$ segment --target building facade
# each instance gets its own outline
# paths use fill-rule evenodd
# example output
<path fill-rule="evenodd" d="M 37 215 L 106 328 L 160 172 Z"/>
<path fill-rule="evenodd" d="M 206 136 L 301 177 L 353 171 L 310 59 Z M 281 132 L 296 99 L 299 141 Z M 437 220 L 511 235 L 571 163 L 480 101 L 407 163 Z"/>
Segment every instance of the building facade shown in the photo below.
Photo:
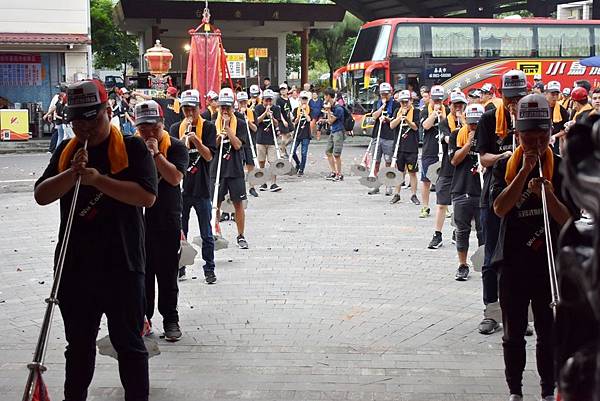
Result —
<path fill-rule="evenodd" d="M 564 4 L 557 5 L 557 19 L 571 19 L 584 20 L 591 19 L 592 15 L 593 1 L 591 0 L 581 1 Z"/>
<path fill-rule="evenodd" d="M 42 108 L 46 109 L 59 84 L 72 82 L 89 77 L 92 73 L 90 11 L 89 0 L 63 0 L 51 2 L 44 0 L 20 0 L 0 2 L 0 96 L 8 100 L 11 104 L 18 103 L 41 102 Z"/>

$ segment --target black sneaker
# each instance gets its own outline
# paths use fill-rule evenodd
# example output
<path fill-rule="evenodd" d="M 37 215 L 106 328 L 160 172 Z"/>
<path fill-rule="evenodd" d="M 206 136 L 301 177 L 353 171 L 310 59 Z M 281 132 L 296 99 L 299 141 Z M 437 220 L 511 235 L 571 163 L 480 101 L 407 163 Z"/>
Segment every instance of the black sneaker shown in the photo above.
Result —
<path fill-rule="evenodd" d="M 230 216 L 230 221 L 235 222 L 235 213 L 231 213 Z"/>
<path fill-rule="evenodd" d="M 217 280 L 216 276 L 213 271 L 208 273 L 205 273 L 205 280 L 207 284 L 214 284 Z"/>
<path fill-rule="evenodd" d="M 333 181 L 336 177 L 336 173 L 333 172 L 331 173 L 327 176 L 326 175 L 325 179 Z"/>
<path fill-rule="evenodd" d="M 416 194 L 413 194 L 410 199 L 412 203 L 416 205 L 420 205 L 421 204 Z"/>
<path fill-rule="evenodd" d="M 456 230 L 453 230 L 451 241 L 453 245 L 454 244 L 455 246 L 456 242 Z"/>
<path fill-rule="evenodd" d="M 340 174 L 338 174 L 337 176 L 336 174 L 335 181 L 342 181 L 344 180 L 344 176 Z"/>
<path fill-rule="evenodd" d="M 395 194 L 394 195 L 390 201 L 390 204 L 394 204 L 398 203 L 401 199 L 401 197 L 399 193 Z"/>
<path fill-rule="evenodd" d="M 244 236 L 243 235 L 239 235 L 237 238 L 237 244 L 240 249 L 248 249 L 248 244 Z"/>
<path fill-rule="evenodd" d="M 229 213 L 221 213 L 220 220 L 218 221 L 222 222 L 231 220 L 230 219 L 230 217 Z"/>
<path fill-rule="evenodd" d="M 183 266 L 179 268 L 178 275 L 178 281 L 183 281 L 187 280 L 186 273 L 186 266 Z"/>
<path fill-rule="evenodd" d="M 297 175 L 298 177 L 302 177 L 304 174 L 304 172 L 302 170 L 298 170 Z"/>
<path fill-rule="evenodd" d="M 481 334 L 489 335 L 492 334 L 499 329 L 500 326 L 498 322 L 497 323 L 494 319 L 488 318 L 484 318 L 479 325 L 478 329 Z"/>
<path fill-rule="evenodd" d="M 251 189 L 250 187 L 249 194 L 254 197 L 258 197 L 259 196 L 257 192 L 253 186 Z"/>
<path fill-rule="evenodd" d="M 259 190 L 262 191 L 267 191 L 268 189 L 267 184 L 265 183 L 259 187 Z"/>
<path fill-rule="evenodd" d="M 179 340 L 182 335 L 178 322 L 166 322 L 168 323 L 164 323 L 164 332 L 165 340 L 172 342 L 180 341 Z"/>
<path fill-rule="evenodd" d="M 443 244 L 442 238 L 442 234 L 437 232 L 435 232 L 433 237 L 428 246 L 428 249 L 436 249 L 440 248 Z"/>
<path fill-rule="evenodd" d="M 380 192 L 379 188 L 374 188 L 369 191 L 368 190 L 368 195 L 372 195 L 377 194 Z"/>
<path fill-rule="evenodd" d="M 385 192 L 385 196 L 392 196 L 393 194 L 393 188 L 391 186 L 387 186 Z"/>
<path fill-rule="evenodd" d="M 277 192 L 282 190 L 283 189 L 276 184 L 272 184 L 270 188 L 270 191 L 273 192 Z"/>
<path fill-rule="evenodd" d="M 458 267 L 458 269 L 455 275 L 455 280 L 458 281 L 466 281 L 468 277 L 469 273 L 469 269 L 468 265 L 462 264 Z"/>

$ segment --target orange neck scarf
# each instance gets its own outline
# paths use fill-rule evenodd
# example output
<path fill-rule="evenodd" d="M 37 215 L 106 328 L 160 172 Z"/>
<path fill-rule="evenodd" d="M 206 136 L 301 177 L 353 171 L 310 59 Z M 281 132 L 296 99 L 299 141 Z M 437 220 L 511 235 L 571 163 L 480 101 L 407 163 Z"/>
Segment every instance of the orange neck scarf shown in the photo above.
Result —
<path fill-rule="evenodd" d="M 561 106 L 559 102 L 556 102 L 554 107 L 553 108 L 553 115 L 552 122 L 555 123 L 560 123 L 562 120 L 561 110 Z"/>
<path fill-rule="evenodd" d="M 195 128 L 196 126 L 195 133 L 197 138 L 201 140 L 202 140 L 202 136 L 204 119 L 200 116 L 199 115 L 196 121 Z M 190 122 L 186 119 L 184 119 L 181 123 L 179 129 L 179 139 L 181 139 L 185 136 L 187 131 L 190 124 Z"/>
<path fill-rule="evenodd" d="M 169 134 L 167 131 L 163 130 L 163 135 L 158 145 L 159 151 L 163 156 L 167 157 L 167 152 L 171 145 L 171 139 Z M 139 130 L 137 133 L 136 131 L 136 136 L 141 137 Z"/>
<path fill-rule="evenodd" d="M 508 134 L 507 124 L 505 116 L 506 111 L 504 107 L 497 107 L 495 111 L 496 127 L 495 131 L 496 135 L 502 139 L 506 138 Z"/>
<path fill-rule="evenodd" d="M 457 135 L 457 147 L 461 148 L 465 146 L 466 145 L 468 141 L 469 129 L 467 125 L 463 125 L 460 129 Z"/>
<path fill-rule="evenodd" d="M 128 167 L 128 157 L 123 136 L 118 128 L 117 128 L 111 124 L 110 129 L 108 151 L 108 155 L 110 166 L 111 174 L 117 174 Z M 60 156 L 58 167 L 58 171 L 61 172 L 66 171 L 70 166 L 71 161 L 79 143 L 78 139 L 75 137 L 70 139 L 68 143 L 63 150 Z"/>
<path fill-rule="evenodd" d="M 413 121 L 414 112 L 414 108 L 412 104 L 409 107 L 405 116 L 407 121 L 410 123 L 414 122 Z M 399 114 L 401 112 L 401 108 L 399 108 L 398 111 Z"/>
<path fill-rule="evenodd" d="M 499 108 L 503 106 L 503 102 L 502 99 L 495 97 L 493 97 L 485 103 L 484 107 L 491 103 L 497 108 Z"/>
<path fill-rule="evenodd" d="M 518 172 L 518 168 L 520 167 L 523 160 L 524 151 L 522 145 L 519 145 L 515 150 L 513 154 L 509 159 L 507 163 L 505 177 L 506 184 L 509 185 L 515 178 Z M 552 150 L 550 147 L 548 147 L 542 160 L 542 167 L 543 177 L 550 181 L 552 181 L 554 169 L 554 158 Z"/>
<path fill-rule="evenodd" d="M 439 105 L 441 106 L 440 111 L 441 109 L 441 114 L 442 114 L 440 118 L 446 118 L 446 109 L 444 105 L 443 104 Z M 433 108 L 433 102 L 430 102 L 428 105 L 428 114 L 431 115 L 432 115 L 434 111 Z"/>
<path fill-rule="evenodd" d="M 215 123 L 217 131 L 217 134 L 220 134 L 224 129 L 223 125 L 223 121 L 221 113 L 219 112 L 217 116 L 217 119 Z M 237 132 L 237 119 L 235 115 L 231 115 L 230 118 L 229 124 L 229 128 L 235 133 Z"/>
<path fill-rule="evenodd" d="M 457 121 L 455 115 L 451 113 L 451 114 L 448 115 L 447 120 L 450 130 L 451 133 L 457 129 Z M 466 125 L 464 120 L 460 118 L 460 122 L 461 126 L 465 126 Z"/>
<path fill-rule="evenodd" d="M 308 104 L 303 105 L 301 104 L 300 106 L 296 108 L 296 119 L 300 114 L 301 110 L 305 111 L 304 112 L 304 114 L 308 119 L 308 117 L 310 113 L 310 108 L 308 105 Z"/>
<path fill-rule="evenodd" d="M 575 120 L 579 114 L 580 114 L 593 109 L 592 105 L 588 103 L 586 105 L 582 107 L 579 111 L 576 112 L 573 118 L 573 121 L 575 121 Z"/>

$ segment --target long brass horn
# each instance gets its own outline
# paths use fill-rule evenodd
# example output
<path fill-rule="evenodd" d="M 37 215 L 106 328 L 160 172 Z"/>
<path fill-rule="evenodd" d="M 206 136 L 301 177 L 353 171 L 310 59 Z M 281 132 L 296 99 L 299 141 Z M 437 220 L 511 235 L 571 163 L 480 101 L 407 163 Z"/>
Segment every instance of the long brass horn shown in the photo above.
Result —
<path fill-rule="evenodd" d="M 271 129 L 273 136 L 274 144 L 276 152 L 277 159 L 270 167 L 272 171 L 274 176 L 284 175 L 288 174 L 292 170 L 292 166 L 290 162 L 286 159 L 282 158 L 277 141 L 277 135 L 275 129 L 274 118 L 271 112 Z"/>
<path fill-rule="evenodd" d="M 247 115 L 244 115 L 244 120 L 246 124 L 246 128 L 250 147 L 253 159 L 254 165 L 253 170 L 248 172 L 246 176 L 246 179 L 251 186 L 259 186 L 265 184 L 272 179 L 272 175 L 268 168 L 261 168 L 258 161 L 255 147 L 250 130 Z"/>
<path fill-rule="evenodd" d="M 372 141 L 370 141 L 368 147 L 363 156 L 360 164 L 355 164 L 351 166 L 351 172 L 355 175 L 362 177 L 367 177 L 369 174 L 369 166 L 368 159 L 372 145 Z"/>
<path fill-rule="evenodd" d="M 360 178 L 359 183 L 370 188 L 378 188 L 382 185 L 375 174 L 376 159 L 380 143 L 382 123 L 380 119 L 377 133 L 373 155 L 371 162 L 369 174 L 368 176 Z"/>
<path fill-rule="evenodd" d="M 402 130 L 404 127 L 404 119 L 402 119 L 399 128 L 398 135 L 392 160 L 390 167 L 385 167 L 380 170 L 378 176 L 380 181 L 383 185 L 395 187 L 395 186 L 400 185 L 404 177 L 402 173 L 398 170 L 397 165 L 398 154 L 401 135 L 402 135 Z"/>

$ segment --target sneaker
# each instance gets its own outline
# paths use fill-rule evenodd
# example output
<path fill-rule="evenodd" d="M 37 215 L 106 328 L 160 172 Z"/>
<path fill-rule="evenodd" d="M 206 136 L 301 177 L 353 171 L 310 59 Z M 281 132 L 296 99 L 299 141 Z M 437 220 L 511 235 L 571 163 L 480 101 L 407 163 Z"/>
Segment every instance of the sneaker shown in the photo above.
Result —
<path fill-rule="evenodd" d="M 393 188 L 390 186 L 388 186 L 386 187 L 385 196 L 392 196 L 393 192 Z"/>
<path fill-rule="evenodd" d="M 222 222 L 231 220 L 230 219 L 230 217 L 229 213 L 221 213 L 220 220 L 218 221 Z"/>
<path fill-rule="evenodd" d="M 380 192 L 379 188 L 374 188 L 369 191 L 368 190 L 368 195 L 372 195 L 377 194 Z"/>
<path fill-rule="evenodd" d="M 410 199 L 412 203 L 416 205 L 420 205 L 420 202 L 416 194 L 413 194 Z"/>
<path fill-rule="evenodd" d="M 304 174 L 304 172 L 302 170 L 298 170 L 297 175 L 298 177 L 302 177 Z"/>
<path fill-rule="evenodd" d="M 270 191 L 273 192 L 277 192 L 282 190 L 283 189 L 276 184 L 272 184 L 270 187 Z"/>
<path fill-rule="evenodd" d="M 230 221 L 235 222 L 235 213 L 231 213 L 230 216 Z"/>
<path fill-rule="evenodd" d="M 528 322 L 525 334 L 525 336 L 533 336 L 534 332 L 534 329 L 530 322 L 529 324 Z M 545 398 L 544 399 L 545 401 Z"/>
<path fill-rule="evenodd" d="M 450 210 L 446 210 L 446 216 L 444 217 L 449 218 L 453 217 L 452 216 L 452 212 L 451 214 Z"/>
<path fill-rule="evenodd" d="M 248 249 L 248 244 L 244 236 L 243 235 L 239 235 L 237 238 L 237 244 L 240 249 Z"/>
<path fill-rule="evenodd" d="M 523 397 L 520 395 L 513 394 L 509 396 L 509 401 L 523 401 Z"/>
<path fill-rule="evenodd" d="M 205 280 L 207 284 L 213 284 L 217 281 L 216 274 L 215 276 L 214 272 L 207 272 L 209 273 L 205 273 Z"/>
<path fill-rule="evenodd" d="M 268 189 L 267 184 L 265 183 L 259 187 L 259 190 L 262 191 L 267 191 Z"/>
<path fill-rule="evenodd" d="M 469 269 L 468 265 L 464 264 L 461 264 L 458 268 L 458 269 L 455 275 L 455 280 L 458 281 L 466 281 L 468 277 L 469 273 Z"/>
<path fill-rule="evenodd" d="M 150 319 L 145 318 L 144 321 L 144 325 L 142 333 L 142 336 L 147 337 L 145 336 L 150 336 L 153 334 L 152 323 Z"/>
<path fill-rule="evenodd" d="M 179 268 L 178 275 L 178 281 L 183 281 L 187 280 L 186 273 L 186 268 L 187 267 L 183 266 Z"/>
<path fill-rule="evenodd" d="M 394 195 L 390 201 L 390 204 L 394 204 L 398 203 L 401 199 L 401 197 L 399 193 L 395 194 Z"/>
<path fill-rule="evenodd" d="M 428 249 L 436 249 L 440 248 L 443 244 L 442 238 L 442 234 L 440 232 L 436 232 L 433 237 L 428 246 Z"/>
<path fill-rule="evenodd" d="M 456 242 L 456 230 L 453 230 L 451 241 L 453 245 L 454 244 L 455 246 Z"/>
<path fill-rule="evenodd" d="M 182 335 L 178 322 L 166 322 L 168 323 L 164 323 L 164 334 L 165 340 L 172 342 L 180 341 L 179 340 Z"/>
<path fill-rule="evenodd" d="M 333 181 L 336 177 L 336 173 L 335 172 L 331 172 L 328 176 L 324 177 L 328 180 L 329 180 Z"/>
<path fill-rule="evenodd" d="M 336 177 L 335 181 L 342 181 L 344 180 L 344 176 L 342 174 L 338 174 Z"/>
<path fill-rule="evenodd" d="M 251 189 L 250 187 L 249 194 L 254 197 L 258 197 L 259 196 L 257 192 L 253 186 Z"/>
<path fill-rule="evenodd" d="M 430 208 L 429 208 L 425 206 L 421 209 L 419 216 L 419 218 L 425 218 L 429 216 L 430 214 Z"/>
<path fill-rule="evenodd" d="M 407 189 L 410 188 L 410 184 L 407 184 L 405 183 L 401 185 L 402 190 L 403 189 Z"/>
<path fill-rule="evenodd" d="M 556 397 L 553 395 L 549 395 L 551 396 L 542 397 L 540 401 L 556 401 Z"/>
<path fill-rule="evenodd" d="M 497 323 L 494 319 L 488 318 L 484 318 L 479 325 L 478 329 L 481 334 L 483 334 L 487 335 L 492 334 L 497 330 L 498 330 L 500 326 L 498 322 Z"/>

